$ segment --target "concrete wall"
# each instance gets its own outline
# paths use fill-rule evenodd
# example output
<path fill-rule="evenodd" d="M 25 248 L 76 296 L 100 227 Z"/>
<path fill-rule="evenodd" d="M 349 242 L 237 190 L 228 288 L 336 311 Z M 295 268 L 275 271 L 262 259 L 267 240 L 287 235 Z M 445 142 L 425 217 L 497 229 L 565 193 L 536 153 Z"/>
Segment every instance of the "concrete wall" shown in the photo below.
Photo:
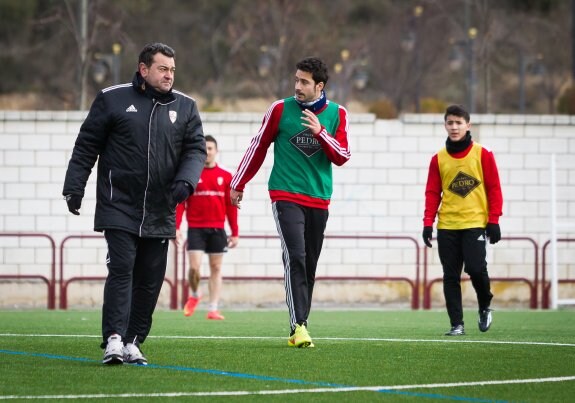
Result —
<path fill-rule="evenodd" d="M 417 258 L 423 261 L 423 249 L 419 250 L 425 187 L 429 159 L 446 141 L 442 115 L 405 115 L 399 120 L 377 120 L 370 114 L 352 114 L 350 121 L 351 160 L 342 167 L 334 167 L 334 189 L 327 234 L 349 236 L 344 239 L 327 239 L 317 276 L 400 277 L 415 280 Z M 543 245 L 549 238 L 550 224 L 550 155 L 557 154 L 558 214 L 560 222 L 575 222 L 575 116 L 472 115 L 473 138 L 493 150 L 499 166 L 504 196 L 504 216 L 500 219 L 503 237 L 529 237 L 538 245 L 535 249 L 530 240 L 505 240 L 489 250 L 489 270 L 492 277 L 534 277 L 537 250 L 539 262 Z M 79 217 L 69 214 L 61 193 L 66 167 L 85 112 L 31 112 L 0 111 L 0 233 L 28 232 L 49 234 L 58 245 L 70 234 L 92 234 L 95 199 L 95 174 L 90 179 Z M 251 138 L 261 125 L 262 114 L 203 113 L 204 131 L 217 137 L 220 151 L 219 162 L 234 172 Z M 241 238 L 239 247 L 224 258 L 224 276 L 283 276 L 278 240 Z M 358 287 L 328 282 L 318 284 L 318 302 L 409 304 L 410 292 L 406 282 L 383 283 L 370 281 Z M 276 235 L 266 185 L 273 158 L 271 151 L 261 170 L 247 186 L 240 214 L 240 236 Z M 45 239 L 0 237 L 0 274 L 49 274 L 50 251 Z M 64 253 L 65 279 L 76 276 L 105 276 L 105 244 L 99 240 L 69 240 Z M 283 303 L 283 287 L 280 282 L 226 283 L 223 303 L 239 302 L 250 304 Z M 0 305 L 46 305 L 46 286 L 32 282 L 0 282 Z M 75 282 L 70 288 L 70 304 L 99 306 L 101 298 L 100 284 Z M 529 287 L 518 282 L 494 284 L 500 303 L 525 305 L 529 297 Z M 575 254 L 566 242 L 559 245 L 560 276 L 575 279 Z M 429 278 L 441 277 L 441 272 L 435 248 L 429 251 Z M 433 306 L 443 305 L 440 284 L 432 289 Z M 573 298 L 574 290 L 566 284 L 560 288 L 560 296 Z M 575 237 L 575 228 L 559 232 L 560 237 Z M 466 292 L 466 298 L 473 306 L 473 293 Z M 409 239 L 378 239 L 391 236 Z M 169 277 L 173 277 L 171 261 Z"/>

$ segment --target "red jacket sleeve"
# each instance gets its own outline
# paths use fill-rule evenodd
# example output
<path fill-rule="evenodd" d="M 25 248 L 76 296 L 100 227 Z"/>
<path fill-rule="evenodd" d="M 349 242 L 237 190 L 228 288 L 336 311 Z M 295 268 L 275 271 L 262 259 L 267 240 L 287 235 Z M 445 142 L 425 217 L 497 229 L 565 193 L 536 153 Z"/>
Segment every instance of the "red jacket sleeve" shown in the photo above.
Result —
<path fill-rule="evenodd" d="M 348 143 L 348 128 L 349 128 L 347 112 L 345 108 L 339 105 L 339 124 L 336 130 L 335 136 L 333 136 L 327 132 L 326 128 L 322 126 L 320 133 L 315 136 L 321 144 L 323 150 L 330 161 L 339 167 L 349 160 L 351 156 Z"/>
<path fill-rule="evenodd" d="M 263 119 L 262 124 L 257 135 L 253 137 L 247 150 L 242 159 L 238 168 L 231 181 L 231 188 L 242 193 L 246 184 L 253 178 L 260 168 L 264 161 L 269 147 L 276 137 L 284 105 L 283 99 L 275 102 L 271 105 Z"/>
<path fill-rule="evenodd" d="M 425 207 L 423 223 L 424 226 L 433 226 L 438 209 L 441 202 L 442 192 L 442 185 L 438 162 L 437 154 L 432 157 L 429 167 L 427 183 L 425 193 Z"/>
<path fill-rule="evenodd" d="M 225 205 L 226 211 L 226 215 L 229 227 L 230 227 L 232 237 L 236 237 L 239 236 L 238 215 L 238 208 L 232 205 L 230 195 L 230 186 L 227 185 L 225 195 L 226 207 Z"/>
<path fill-rule="evenodd" d="M 502 210 L 503 200 L 498 170 L 494 156 L 490 150 L 483 147 L 482 150 L 481 160 L 483 169 L 484 183 L 488 204 L 488 223 L 498 224 L 499 218 L 502 214 Z"/>

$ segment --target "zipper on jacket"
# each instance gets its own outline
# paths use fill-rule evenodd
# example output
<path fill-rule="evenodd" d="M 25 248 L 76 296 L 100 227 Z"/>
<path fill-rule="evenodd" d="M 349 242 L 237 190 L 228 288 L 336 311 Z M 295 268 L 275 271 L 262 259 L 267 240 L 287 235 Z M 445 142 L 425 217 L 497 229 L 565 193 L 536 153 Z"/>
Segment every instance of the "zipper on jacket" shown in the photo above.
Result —
<path fill-rule="evenodd" d="M 153 106 L 152 110 L 150 114 L 148 125 L 148 137 L 147 160 L 147 176 L 146 187 L 144 191 L 143 212 L 142 216 L 142 220 L 139 229 L 139 236 L 142 237 L 142 229 L 145 219 L 146 214 L 146 210 L 147 194 L 149 185 L 150 177 L 150 158 L 151 136 L 151 125 L 152 119 L 156 109 L 157 105 L 168 105 L 176 101 L 174 100 L 164 104 L 157 102 L 154 98 L 153 102 Z"/>
<path fill-rule="evenodd" d="M 150 155 L 151 133 L 151 123 L 157 104 L 155 101 L 152 110 L 150 114 L 148 125 L 148 136 L 147 159 L 147 174 L 146 187 L 144 191 L 143 210 L 142 219 L 139 230 L 139 236 L 142 237 L 142 229 L 144 222 L 146 214 L 146 209 L 147 193 L 149 185 L 150 175 Z"/>
<path fill-rule="evenodd" d="M 110 199 L 111 201 L 113 197 L 113 193 L 112 176 L 112 171 L 110 168 L 109 172 L 109 176 L 110 190 Z"/>

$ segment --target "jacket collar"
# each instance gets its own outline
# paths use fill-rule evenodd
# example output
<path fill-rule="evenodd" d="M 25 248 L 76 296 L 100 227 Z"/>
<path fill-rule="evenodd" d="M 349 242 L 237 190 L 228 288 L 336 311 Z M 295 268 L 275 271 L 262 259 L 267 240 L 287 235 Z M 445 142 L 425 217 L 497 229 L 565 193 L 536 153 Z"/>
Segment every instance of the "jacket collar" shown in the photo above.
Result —
<path fill-rule="evenodd" d="M 153 100 L 157 100 L 161 103 L 168 103 L 174 101 L 175 97 L 171 89 L 168 93 L 163 93 L 156 90 L 148 84 L 138 71 L 136 72 L 132 81 L 133 88 L 139 93 Z"/>

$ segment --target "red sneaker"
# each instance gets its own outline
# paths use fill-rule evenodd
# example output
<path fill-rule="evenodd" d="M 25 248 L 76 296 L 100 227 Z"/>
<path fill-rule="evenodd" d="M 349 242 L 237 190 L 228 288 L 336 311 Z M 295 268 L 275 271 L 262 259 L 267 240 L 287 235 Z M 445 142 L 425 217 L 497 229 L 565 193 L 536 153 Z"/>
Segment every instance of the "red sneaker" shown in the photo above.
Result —
<path fill-rule="evenodd" d="M 223 320 L 226 318 L 222 315 L 221 315 L 219 311 L 209 311 L 207 314 L 207 319 L 214 320 Z"/>
<path fill-rule="evenodd" d="M 184 307 L 184 315 L 186 316 L 192 316 L 199 302 L 200 298 L 193 297 L 189 297 Z"/>

